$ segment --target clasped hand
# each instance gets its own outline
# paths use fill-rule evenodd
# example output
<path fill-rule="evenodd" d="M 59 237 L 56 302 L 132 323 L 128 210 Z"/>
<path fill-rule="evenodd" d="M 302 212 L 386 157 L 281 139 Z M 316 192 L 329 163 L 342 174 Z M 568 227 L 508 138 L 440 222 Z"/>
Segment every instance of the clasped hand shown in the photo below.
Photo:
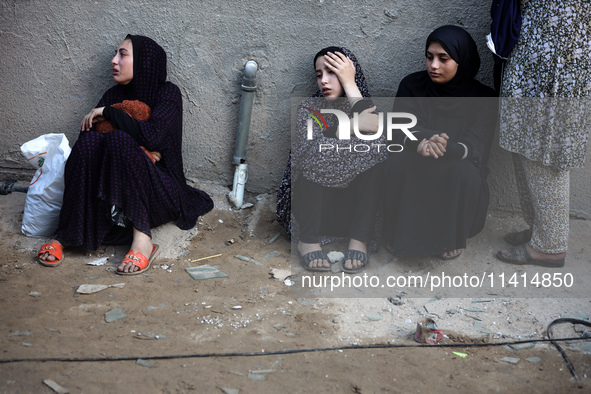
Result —
<path fill-rule="evenodd" d="M 421 154 L 422 156 L 426 157 L 430 156 L 436 159 L 443 156 L 446 151 L 447 143 L 449 137 L 445 132 L 440 134 L 435 134 L 427 140 L 428 139 L 423 139 L 419 144 L 417 148 L 417 153 Z"/>

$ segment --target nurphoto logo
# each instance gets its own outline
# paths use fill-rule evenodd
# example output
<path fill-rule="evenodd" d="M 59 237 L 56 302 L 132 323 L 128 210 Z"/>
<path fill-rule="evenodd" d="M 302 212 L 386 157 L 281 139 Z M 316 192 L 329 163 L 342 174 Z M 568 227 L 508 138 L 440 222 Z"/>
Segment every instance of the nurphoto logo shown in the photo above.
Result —
<path fill-rule="evenodd" d="M 373 149 L 380 151 L 380 149 L 385 149 L 389 152 L 401 152 L 404 146 L 400 144 L 392 144 L 380 143 L 385 140 L 382 138 L 385 128 L 387 141 L 392 141 L 393 132 L 396 130 L 403 132 L 407 138 L 416 141 L 417 139 L 410 130 L 417 124 L 417 120 L 416 116 L 410 113 L 402 112 L 389 112 L 385 114 L 386 124 L 384 128 L 384 113 L 378 112 L 378 130 L 374 133 L 370 133 L 359 130 L 359 113 L 353 113 L 353 131 L 355 136 L 361 140 L 366 141 L 376 141 L 375 143 L 349 144 L 350 145 L 329 144 L 323 143 L 319 144 L 319 151 L 334 151 L 338 152 L 343 151 L 362 153 L 368 152 Z M 334 114 L 338 120 L 337 137 L 339 141 L 351 140 L 351 120 L 346 112 L 336 109 L 320 109 L 320 112 L 306 106 L 307 113 L 310 117 L 307 121 L 307 140 L 314 140 L 313 132 L 314 122 L 317 124 L 322 132 L 328 129 L 327 121 L 321 114 Z M 401 122 L 401 120 L 407 120 L 407 122 Z"/>

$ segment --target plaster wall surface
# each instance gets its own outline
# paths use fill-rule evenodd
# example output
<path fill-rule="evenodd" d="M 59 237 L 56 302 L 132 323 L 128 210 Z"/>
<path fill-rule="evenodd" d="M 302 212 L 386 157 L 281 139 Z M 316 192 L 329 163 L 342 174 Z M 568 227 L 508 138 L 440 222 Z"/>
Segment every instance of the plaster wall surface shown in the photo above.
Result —
<path fill-rule="evenodd" d="M 256 95 L 254 101 L 247 156 L 249 171 L 247 191 L 254 193 L 274 193 L 281 179 L 290 147 L 290 107 L 292 98 L 308 96 L 316 90 L 312 64 L 313 56 L 323 46 L 340 45 L 350 48 L 361 62 L 372 94 L 378 97 L 393 97 L 400 80 L 407 74 L 424 68 L 424 40 L 433 29 L 444 24 L 461 25 L 469 31 L 478 43 L 483 64 L 478 79 L 492 85 L 492 60 L 484 41 L 490 24 L 490 0 L 447 1 L 409 0 L 294 0 L 287 2 L 260 0 L 223 2 L 218 0 L 191 1 L 187 0 L 151 1 L 146 0 L 106 1 L 72 0 L 49 1 L 35 0 L 0 0 L 0 175 L 30 179 L 32 172 L 21 156 L 20 145 L 44 133 L 65 133 L 72 146 L 76 140 L 81 119 L 98 101 L 105 90 L 112 85 L 110 61 L 118 44 L 128 33 L 146 35 L 154 39 L 168 52 L 168 78 L 182 89 L 184 109 L 184 164 L 187 177 L 231 186 L 234 170 L 232 159 L 240 105 L 242 73 L 246 62 L 253 59 L 258 65 Z M 496 146 L 491 156 L 491 210 L 519 210 L 509 155 Z M 591 218 L 591 169 L 572 171 L 571 188 L 571 211 L 580 217 Z"/>

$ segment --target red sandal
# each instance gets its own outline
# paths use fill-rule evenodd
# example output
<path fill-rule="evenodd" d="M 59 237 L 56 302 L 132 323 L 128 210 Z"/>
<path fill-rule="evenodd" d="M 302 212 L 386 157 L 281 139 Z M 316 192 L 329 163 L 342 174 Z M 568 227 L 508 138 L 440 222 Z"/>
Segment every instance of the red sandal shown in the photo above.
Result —
<path fill-rule="evenodd" d="M 39 263 L 44 266 L 49 267 L 55 267 L 61 264 L 63 257 L 63 248 L 61 244 L 56 241 L 51 242 L 42 245 L 37 255 Z M 41 256 L 46 253 L 57 258 L 53 261 L 49 261 L 43 260 L 42 261 Z"/>
<path fill-rule="evenodd" d="M 121 263 L 129 263 L 141 269 L 131 272 L 125 272 L 117 270 L 115 272 L 120 275 L 137 275 L 147 270 L 155 259 L 160 246 L 153 244 L 153 248 L 149 258 L 138 252 L 134 253 L 130 250 Z"/>

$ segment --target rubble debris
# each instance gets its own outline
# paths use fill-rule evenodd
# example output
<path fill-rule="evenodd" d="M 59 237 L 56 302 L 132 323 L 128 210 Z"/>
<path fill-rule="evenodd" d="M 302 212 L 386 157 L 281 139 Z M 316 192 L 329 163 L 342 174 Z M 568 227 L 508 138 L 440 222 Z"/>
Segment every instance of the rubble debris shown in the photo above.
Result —
<path fill-rule="evenodd" d="M 187 272 L 194 280 L 203 280 L 217 278 L 224 278 L 229 276 L 219 270 L 220 266 L 201 265 L 203 266 L 185 268 Z"/>
<path fill-rule="evenodd" d="M 59 394 L 65 394 L 69 393 L 69 391 L 54 381 L 50 379 L 44 379 L 43 382 L 46 385 L 50 388 L 55 392 Z"/>
<path fill-rule="evenodd" d="M 474 299 L 473 298 L 472 303 L 479 303 L 494 302 L 494 299 Z"/>
<path fill-rule="evenodd" d="M 263 258 L 263 262 L 269 259 L 270 258 L 276 257 L 280 255 L 278 251 L 274 250 L 269 253 Z"/>
<path fill-rule="evenodd" d="M 107 323 L 113 322 L 124 318 L 128 317 L 122 308 L 115 308 L 110 311 L 105 313 L 105 317 L 104 318 Z"/>
<path fill-rule="evenodd" d="M 517 364 L 520 360 L 520 358 L 510 357 L 505 357 L 499 360 L 502 361 L 507 362 L 513 364 Z"/>
<path fill-rule="evenodd" d="M 96 266 L 100 266 L 105 265 L 108 260 L 108 257 L 105 257 L 86 263 L 86 265 Z"/>
<path fill-rule="evenodd" d="M 540 362 L 543 360 L 539 357 L 531 357 L 524 359 L 529 362 L 538 363 L 536 362 Z"/>
<path fill-rule="evenodd" d="M 535 347 L 535 343 L 531 342 L 529 343 L 513 344 L 509 344 L 508 346 L 513 349 L 516 350 L 526 349 Z"/>
<path fill-rule="evenodd" d="M 222 254 L 218 254 L 214 255 L 200 258 L 193 260 L 190 261 L 192 262 L 196 262 L 208 259 L 222 256 Z"/>
<path fill-rule="evenodd" d="M 344 261 L 345 254 L 339 251 L 332 251 L 328 253 L 327 256 L 331 264 L 337 263 L 342 261 L 343 259 Z"/>
<path fill-rule="evenodd" d="M 122 289 L 125 285 L 125 283 L 118 283 L 116 284 L 111 285 L 95 284 L 84 284 L 80 285 L 76 291 L 77 293 L 82 294 L 91 294 L 99 292 L 108 288 L 117 288 Z"/>
<path fill-rule="evenodd" d="M 287 278 L 292 275 L 292 274 L 291 270 L 273 268 L 270 272 L 270 275 L 274 278 L 280 281 L 284 281 Z"/>
<path fill-rule="evenodd" d="M 420 342 L 418 343 L 436 344 L 442 340 L 443 336 L 443 331 L 437 328 L 436 324 L 434 320 L 429 318 L 426 318 L 417 322 L 417 326 L 414 337 L 415 341 Z"/>
<path fill-rule="evenodd" d="M 165 335 L 157 334 L 147 334 L 138 333 L 132 337 L 137 339 L 152 340 L 157 340 L 162 339 L 167 337 Z"/>
<path fill-rule="evenodd" d="M 153 368 L 157 366 L 158 364 L 158 362 L 152 363 L 146 360 L 142 359 L 137 359 L 136 363 L 139 365 L 150 368 Z"/>
<path fill-rule="evenodd" d="M 33 332 L 27 331 L 16 331 L 8 334 L 9 337 L 14 336 L 29 336 L 33 335 Z"/>
<path fill-rule="evenodd" d="M 463 309 L 468 312 L 479 313 L 484 313 L 488 312 L 486 310 L 471 308 L 464 307 Z"/>
<path fill-rule="evenodd" d="M 394 305 L 399 306 L 403 305 L 404 303 L 400 295 L 398 295 L 394 297 L 392 296 L 388 297 L 388 301 Z"/>
<path fill-rule="evenodd" d="M 245 256 L 239 255 L 237 255 L 233 256 L 243 261 L 250 262 L 252 262 L 256 264 L 257 265 L 261 266 L 263 265 L 259 262 L 255 260 Z"/>

